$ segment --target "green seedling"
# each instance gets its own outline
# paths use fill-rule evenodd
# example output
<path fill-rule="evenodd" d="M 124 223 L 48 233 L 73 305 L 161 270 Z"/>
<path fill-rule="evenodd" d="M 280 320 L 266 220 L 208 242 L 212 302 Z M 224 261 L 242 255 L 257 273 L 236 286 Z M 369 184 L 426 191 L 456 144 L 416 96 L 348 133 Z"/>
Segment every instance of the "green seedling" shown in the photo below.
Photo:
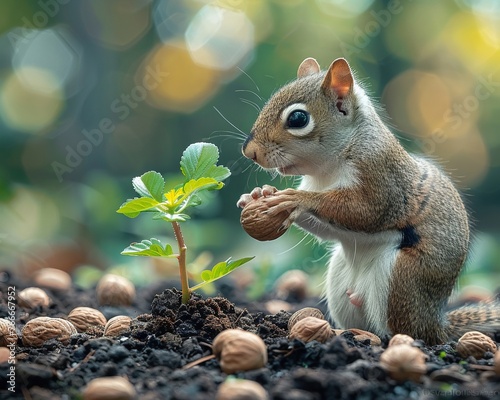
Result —
<path fill-rule="evenodd" d="M 128 200 L 116 211 L 130 218 L 135 218 L 140 214 L 146 212 L 152 213 L 153 218 L 171 223 L 177 243 L 178 250 L 176 254 L 170 244 L 163 244 L 160 240 L 153 238 L 134 243 L 127 247 L 121 254 L 131 256 L 143 256 L 177 258 L 178 262 L 182 289 L 182 301 L 185 305 L 190 297 L 191 292 L 224 276 L 254 258 L 250 257 L 234 260 L 229 259 L 218 263 L 211 269 L 201 271 L 202 282 L 190 288 L 186 260 L 186 254 L 187 248 L 180 225 L 190 219 L 188 212 L 205 201 L 200 195 L 207 191 L 219 190 L 225 185 L 221 182 L 231 175 L 228 168 L 218 165 L 219 153 L 215 145 L 207 143 L 196 143 L 189 146 L 184 152 L 181 158 L 180 168 L 185 179 L 183 183 L 172 188 L 167 188 L 161 173 L 150 171 L 132 180 L 133 188 L 141 197 Z"/>

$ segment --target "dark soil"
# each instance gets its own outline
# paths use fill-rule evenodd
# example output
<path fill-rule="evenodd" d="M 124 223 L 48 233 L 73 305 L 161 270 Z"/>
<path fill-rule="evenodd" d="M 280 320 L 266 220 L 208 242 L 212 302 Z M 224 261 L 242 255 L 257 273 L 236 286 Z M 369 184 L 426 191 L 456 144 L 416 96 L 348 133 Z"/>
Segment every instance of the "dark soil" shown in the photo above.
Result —
<path fill-rule="evenodd" d="M 300 341 L 287 339 L 287 324 L 291 312 L 280 312 L 274 315 L 266 315 L 263 305 L 238 296 L 229 283 L 218 285 L 219 293 L 225 297 L 204 298 L 195 293 L 187 306 L 181 304 L 179 290 L 165 289 L 167 282 L 139 289 L 134 306 L 121 308 L 99 307 L 95 299 L 95 290 L 72 289 L 69 294 L 46 290 L 54 301 L 50 307 L 31 310 L 17 308 L 17 333 L 29 319 L 43 315 L 65 318 L 74 307 L 87 306 L 100 309 L 108 319 L 116 315 L 128 315 L 134 318 L 131 330 L 116 338 L 99 337 L 99 332 L 74 335 L 67 347 L 53 339 L 40 348 L 26 348 L 18 339 L 16 363 L 16 394 L 6 391 L 9 363 L 0 364 L 0 398 L 25 399 L 69 399 L 80 398 L 82 389 L 92 378 L 117 375 L 126 376 L 135 387 L 141 399 L 163 399 L 196 400 L 214 399 L 219 385 L 228 377 L 222 372 L 215 358 L 189 368 L 183 367 L 211 353 L 211 344 L 216 335 L 226 328 L 240 328 L 258 334 L 267 345 L 269 360 L 264 368 L 235 374 L 238 377 L 257 381 L 268 391 L 270 400 L 358 399 L 485 399 L 500 398 L 500 376 L 495 376 L 491 368 L 494 355 L 488 354 L 481 360 L 459 358 L 455 350 L 455 343 L 429 347 L 420 342 L 414 343 L 428 355 L 427 372 L 420 383 L 408 382 L 399 383 L 390 379 L 379 363 L 379 357 L 387 346 L 388 338 L 382 338 L 383 346 L 371 346 L 368 341 L 358 343 L 350 332 L 334 337 L 323 345 L 315 341 L 305 344 Z M 8 286 L 16 286 L 17 292 L 32 284 L 3 273 L 0 285 L 3 294 Z M 294 309 L 310 306 L 321 306 L 317 299 L 308 299 L 304 304 L 293 303 Z M 7 317 L 7 304 L 3 295 L 0 306 L 0 317 Z"/>

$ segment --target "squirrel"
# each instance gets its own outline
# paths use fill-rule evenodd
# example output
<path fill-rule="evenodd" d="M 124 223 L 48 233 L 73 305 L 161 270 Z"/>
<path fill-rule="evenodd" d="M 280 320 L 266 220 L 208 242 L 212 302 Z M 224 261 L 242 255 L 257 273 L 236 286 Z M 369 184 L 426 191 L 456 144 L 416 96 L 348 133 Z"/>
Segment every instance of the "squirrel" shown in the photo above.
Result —
<path fill-rule="evenodd" d="M 340 328 L 359 328 L 381 335 L 406 334 L 432 345 L 458 339 L 465 331 L 476 330 L 490 334 L 500 330 L 500 301 L 491 301 L 468 305 L 446 312 L 447 303 L 467 257 L 470 240 L 468 215 L 460 195 L 449 177 L 430 161 L 407 152 L 382 120 L 365 91 L 354 79 L 350 66 L 344 58 L 337 59 L 323 72 L 314 58 L 307 58 L 298 66 L 297 79 L 280 88 L 263 107 L 242 147 L 243 155 L 265 169 L 274 170 L 280 174 L 302 176 L 298 189 L 278 190 L 268 184 L 240 196 L 237 206 L 242 208 L 259 197 L 266 202 L 270 217 L 284 211 L 290 212 L 283 228 L 293 224 L 323 240 L 335 242 L 325 277 L 325 293 L 330 316 Z"/>

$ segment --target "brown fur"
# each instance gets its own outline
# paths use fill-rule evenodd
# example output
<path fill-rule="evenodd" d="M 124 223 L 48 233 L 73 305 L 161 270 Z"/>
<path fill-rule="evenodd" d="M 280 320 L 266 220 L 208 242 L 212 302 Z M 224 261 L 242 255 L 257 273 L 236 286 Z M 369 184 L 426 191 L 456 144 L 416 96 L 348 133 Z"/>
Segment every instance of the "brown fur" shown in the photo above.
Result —
<path fill-rule="evenodd" d="M 326 73 L 320 72 L 316 60 L 308 59 L 299 67 L 297 80 L 289 84 L 276 93 L 262 110 L 243 149 L 244 154 L 265 168 L 282 168 L 282 173 L 310 176 L 317 187 L 332 174 L 338 174 L 341 182 L 347 168 L 351 168 L 357 173 L 347 184 L 309 190 L 286 189 L 269 197 L 268 201 L 275 214 L 285 210 L 292 211 L 291 218 L 307 213 L 323 223 L 346 231 L 372 233 L 409 229 L 419 239 L 401 248 L 392 267 L 387 302 L 387 325 L 391 333 L 405 333 L 433 345 L 454 338 L 471 329 L 489 332 L 500 329 L 500 304 L 493 303 L 465 307 L 446 314 L 444 310 L 465 260 L 469 244 L 469 227 L 467 214 L 460 196 L 449 178 L 434 165 L 407 153 L 380 119 L 360 88 L 355 85 L 345 60 L 334 62 Z M 313 131 L 304 136 L 299 136 L 282 124 L 281 115 L 288 106 L 298 103 L 305 104 L 315 124 Z"/>

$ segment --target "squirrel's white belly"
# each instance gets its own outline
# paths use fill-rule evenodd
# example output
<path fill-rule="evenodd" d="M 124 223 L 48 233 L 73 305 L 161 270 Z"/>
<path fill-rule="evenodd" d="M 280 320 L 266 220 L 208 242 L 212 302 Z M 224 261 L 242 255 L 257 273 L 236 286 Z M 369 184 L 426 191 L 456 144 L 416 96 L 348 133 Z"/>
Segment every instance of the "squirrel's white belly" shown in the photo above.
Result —
<path fill-rule="evenodd" d="M 326 275 L 325 293 L 331 318 L 339 328 L 357 328 L 367 330 L 380 335 L 388 333 L 387 320 L 387 307 L 391 272 L 397 257 L 401 240 L 401 234 L 398 230 L 375 233 L 355 232 L 341 229 L 318 219 L 312 215 L 305 213 L 300 216 L 295 221 L 300 227 L 324 240 L 337 242 L 333 249 Z"/>
<path fill-rule="evenodd" d="M 334 247 L 326 275 L 325 293 L 331 317 L 340 328 L 357 328 L 367 330 L 380 335 L 388 333 L 387 320 L 387 307 L 391 272 L 397 257 L 398 249 L 401 239 L 401 233 L 397 231 L 391 231 L 369 234 L 343 231 L 339 233 L 339 242 Z"/>

